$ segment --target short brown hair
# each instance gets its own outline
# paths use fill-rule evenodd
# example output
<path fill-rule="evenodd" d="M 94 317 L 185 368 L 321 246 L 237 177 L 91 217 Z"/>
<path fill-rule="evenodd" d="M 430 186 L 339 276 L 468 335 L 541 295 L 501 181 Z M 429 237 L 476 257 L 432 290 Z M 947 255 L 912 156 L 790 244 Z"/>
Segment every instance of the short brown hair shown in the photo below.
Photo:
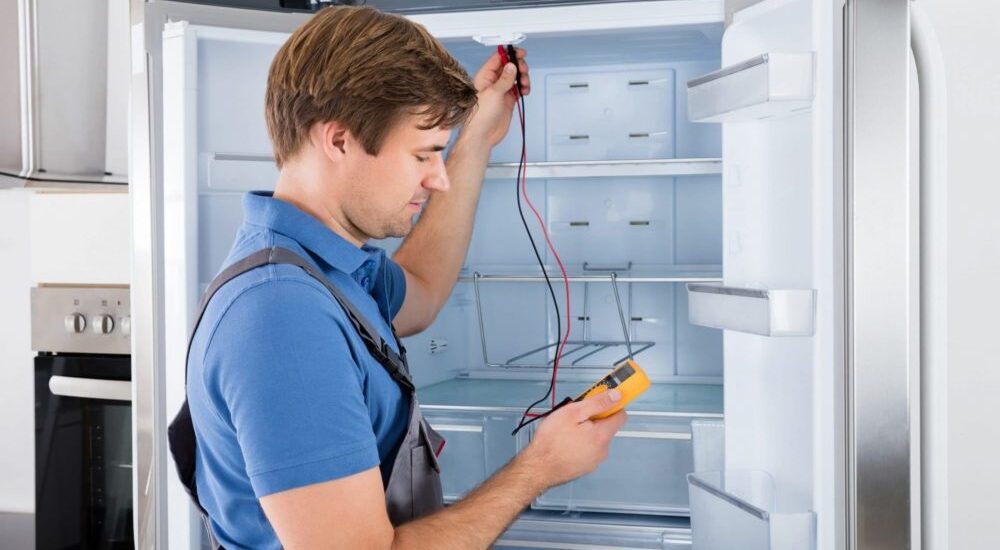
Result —
<path fill-rule="evenodd" d="M 369 155 L 377 154 L 388 132 L 408 113 L 427 117 L 423 129 L 437 127 L 450 128 L 462 123 L 475 107 L 477 96 L 468 74 L 454 57 L 421 26 L 400 16 L 381 12 L 369 7 L 334 6 L 323 9 L 295 31 L 279 50 L 271 64 L 266 90 L 265 115 L 278 167 L 297 152 L 313 123 L 339 121 L 359 140 Z"/>

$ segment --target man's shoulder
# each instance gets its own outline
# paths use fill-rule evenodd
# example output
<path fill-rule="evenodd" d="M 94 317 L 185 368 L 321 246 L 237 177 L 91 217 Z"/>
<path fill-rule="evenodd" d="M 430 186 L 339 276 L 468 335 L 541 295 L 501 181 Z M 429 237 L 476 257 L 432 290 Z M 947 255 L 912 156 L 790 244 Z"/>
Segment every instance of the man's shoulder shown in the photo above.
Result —
<path fill-rule="evenodd" d="M 311 296 L 317 292 L 328 297 L 328 292 L 322 284 L 304 270 L 296 266 L 288 264 L 266 264 L 240 274 L 220 288 L 212 298 L 205 311 L 205 318 L 216 318 L 224 316 L 226 311 L 238 301 L 242 304 L 253 305 L 266 309 L 281 306 L 280 298 L 290 297 L 297 293 L 304 293 Z M 220 275 L 231 266 L 257 252 L 273 247 L 286 248 L 310 262 L 308 253 L 295 241 L 269 230 L 251 232 L 241 231 L 228 256 L 216 276 Z M 322 306 L 322 299 L 316 304 Z"/>
<path fill-rule="evenodd" d="M 209 301 L 192 342 L 192 350 L 200 349 L 203 353 L 220 346 L 228 348 L 239 347 L 240 333 L 251 339 L 259 331 L 277 339 L 293 337 L 308 328 L 310 332 L 321 326 L 329 329 L 346 328 L 350 321 L 322 283 L 297 266 L 286 264 L 266 264 L 240 274 L 221 287 Z M 223 327 L 231 336 L 222 341 L 213 336 Z"/>

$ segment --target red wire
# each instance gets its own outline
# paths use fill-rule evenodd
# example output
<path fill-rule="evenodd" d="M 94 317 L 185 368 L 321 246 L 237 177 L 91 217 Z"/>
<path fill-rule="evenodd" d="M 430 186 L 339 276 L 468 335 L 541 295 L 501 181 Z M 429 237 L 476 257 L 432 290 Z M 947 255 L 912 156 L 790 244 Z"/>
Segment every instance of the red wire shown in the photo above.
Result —
<path fill-rule="evenodd" d="M 567 273 L 563 263 L 551 240 L 549 233 L 541 216 L 532 203 L 528 195 L 526 185 L 526 145 L 522 139 L 522 148 L 521 163 L 523 167 L 520 185 L 523 198 L 537 219 L 548 247 L 552 253 L 560 269 L 564 284 L 565 292 L 565 305 L 566 327 L 565 332 L 558 345 L 553 363 L 553 373 L 551 383 L 551 408 L 556 407 L 556 386 L 557 374 L 564 348 L 568 340 L 571 329 L 570 296 L 570 287 Z M 521 108 L 520 102 L 516 102 L 523 134 L 525 126 L 524 114 Z M 530 412 L 527 416 L 532 417 L 539 416 Z"/>

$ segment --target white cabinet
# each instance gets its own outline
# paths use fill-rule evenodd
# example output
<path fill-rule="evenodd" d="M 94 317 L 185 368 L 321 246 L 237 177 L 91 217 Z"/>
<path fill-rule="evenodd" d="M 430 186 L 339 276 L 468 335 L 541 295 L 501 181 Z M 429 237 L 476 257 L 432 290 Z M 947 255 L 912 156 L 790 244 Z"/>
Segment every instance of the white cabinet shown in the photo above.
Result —
<path fill-rule="evenodd" d="M 33 284 L 73 284 L 128 285 L 130 281 L 131 240 L 131 222 L 129 196 L 125 193 L 80 193 L 39 191 L 29 196 L 30 218 L 31 279 Z"/>

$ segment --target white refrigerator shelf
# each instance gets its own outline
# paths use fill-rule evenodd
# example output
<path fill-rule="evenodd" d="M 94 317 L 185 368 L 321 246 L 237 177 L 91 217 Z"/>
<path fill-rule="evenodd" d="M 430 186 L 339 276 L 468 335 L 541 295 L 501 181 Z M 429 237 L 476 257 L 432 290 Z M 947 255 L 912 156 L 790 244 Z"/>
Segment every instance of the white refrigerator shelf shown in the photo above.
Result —
<path fill-rule="evenodd" d="M 547 161 L 527 163 L 526 178 L 531 179 L 585 178 L 596 177 L 630 177 L 721 175 L 722 160 L 718 158 L 672 158 L 664 159 L 612 160 L 590 161 Z M 492 163 L 487 167 L 485 179 L 490 180 L 516 178 L 519 163 Z"/>
<path fill-rule="evenodd" d="M 688 82 L 688 112 L 690 120 L 697 122 L 737 122 L 758 120 L 810 109 L 813 97 L 813 54 L 809 52 L 793 53 L 766 53 L 697 78 Z"/>
<path fill-rule="evenodd" d="M 726 286 L 707 283 L 692 283 L 687 285 L 689 300 L 689 322 L 696 325 L 768 336 L 812 336 L 814 329 L 815 289 L 758 289 Z"/>
<path fill-rule="evenodd" d="M 494 412 L 506 412 L 520 414 L 529 403 L 544 393 L 549 384 L 548 380 L 473 378 L 456 378 L 421 387 L 417 391 L 422 407 L 425 411 Z M 649 389 L 628 406 L 629 414 L 635 416 L 709 418 L 717 419 L 723 416 L 723 389 L 721 384 L 703 384 L 654 382 Z M 558 399 L 578 395 L 590 386 L 591 382 L 559 381 L 557 388 Z M 541 412 L 548 410 L 548 401 L 535 408 Z"/>

